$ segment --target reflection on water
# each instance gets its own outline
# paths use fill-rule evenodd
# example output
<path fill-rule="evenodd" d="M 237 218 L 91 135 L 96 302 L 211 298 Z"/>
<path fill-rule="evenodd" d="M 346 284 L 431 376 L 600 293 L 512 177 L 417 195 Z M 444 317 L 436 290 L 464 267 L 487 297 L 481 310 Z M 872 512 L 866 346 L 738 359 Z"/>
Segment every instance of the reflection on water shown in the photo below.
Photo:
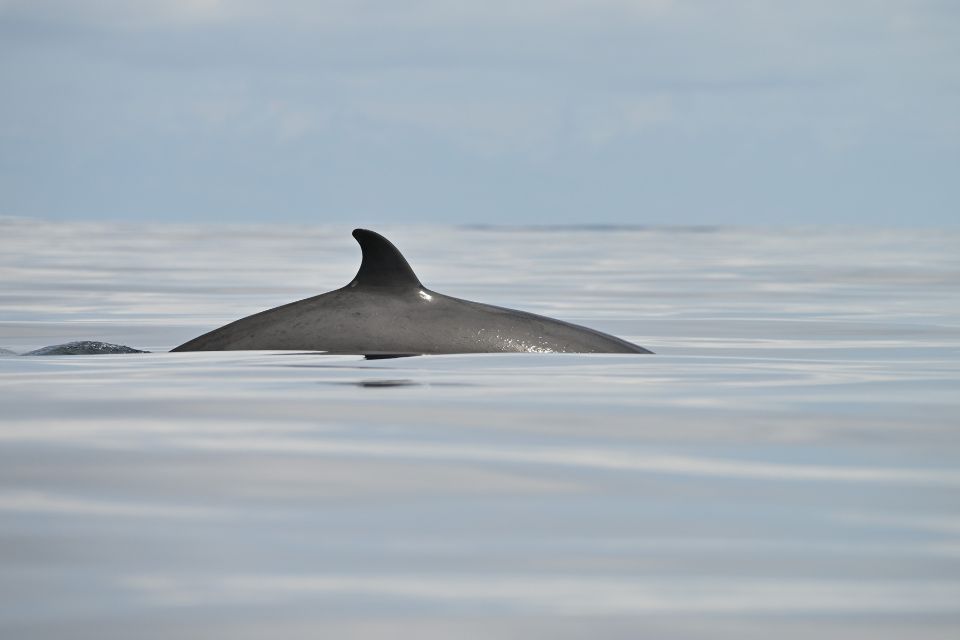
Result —
<path fill-rule="evenodd" d="M 305 353 L 162 353 L 174 345 L 243 315 L 340 286 L 352 277 L 360 257 L 347 229 L 167 226 L 129 228 L 6 221 L 0 224 L 0 346 L 22 352 L 46 345 L 85 339 L 127 344 L 155 354 L 0 358 L 0 636 L 48 638 L 336 636 L 361 637 L 800 637 L 948 638 L 960 632 L 960 383 L 960 253 L 957 233 L 619 229 L 602 230 L 388 229 L 427 285 L 462 297 L 551 315 L 620 335 L 657 351 L 656 356 L 499 354 L 378 359 Z"/>

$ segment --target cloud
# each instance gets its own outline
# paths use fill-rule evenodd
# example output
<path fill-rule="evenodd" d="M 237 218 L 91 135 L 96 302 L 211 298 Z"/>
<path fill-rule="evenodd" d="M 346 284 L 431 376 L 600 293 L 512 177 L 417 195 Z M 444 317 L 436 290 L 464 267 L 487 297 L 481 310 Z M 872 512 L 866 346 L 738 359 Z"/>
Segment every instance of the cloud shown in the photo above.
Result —
<path fill-rule="evenodd" d="M 486 204 L 511 208 L 522 201 L 546 211 L 609 200 L 629 219 L 639 198 L 657 209 L 717 211 L 718 201 L 762 215 L 784 208 L 833 208 L 834 216 L 846 208 L 900 210 L 923 194 L 945 216 L 960 197 L 943 168 L 958 155 L 960 96 L 954 63 L 960 56 L 960 15 L 949 3 L 892 1 L 880 8 L 867 0 L 757 3 L 655 0 L 519 0 L 507 2 L 344 0 L 184 0 L 129 2 L 118 0 L 3 0 L 0 6 L 0 133 L 6 141 L 6 173 L 0 172 L 1 205 L 12 214 L 56 195 L 37 185 L 43 171 L 56 171 L 55 183 L 72 182 L 84 195 L 63 188 L 65 204 L 104 197 L 80 173 L 90 166 L 117 173 L 109 159 L 161 148 L 174 166 L 196 165 L 167 190 L 167 211 L 193 205 L 192 176 L 223 166 L 222 183 L 264 189 L 259 198 L 240 197 L 240 204 L 288 198 L 292 185 L 264 182 L 236 163 L 238 149 L 277 149 L 278 174 L 293 176 L 306 158 L 356 158 L 350 176 L 398 174 L 401 185 L 432 181 L 436 166 L 447 167 L 451 193 L 517 176 L 512 192 Z M 315 193 L 305 189 L 299 209 L 333 193 L 346 205 L 360 186 L 339 176 Z M 410 203 L 410 209 L 457 209 L 461 200 L 433 201 L 436 191 Z M 785 203 L 782 186 L 794 185 L 799 171 L 811 187 Z M 569 192 L 545 199 L 539 179 Z M 714 184 L 714 188 L 677 192 L 681 183 Z M 384 193 L 383 211 L 397 201 Z M 387 159 L 402 156 L 402 168 Z"/>
<path fill-rule="evenodd" d="M 27 512 L 61 515 L 74 515 L 98 517 L 123 517 L 140 518 L 144 517 L 167 518 L 207 518 L 221 516 L 229 512 L 223 509 L 182 505 L 158 505 L 67 496 L 40 491 L 24 491 L 8 490 L 0 492 L 0 511 Z"/>
<path fill-rule="evenodd" d="M 798 579 L 791 580 L 678 578 L 650 580 L 628 577 L 516 574 L 498 575 L 364 574 L 243 574 L 208 576 L 179 576 L 175 574 L 143 573 L 119 578 L 120 587 L 134 592 L 152 606 L 184 606 L 204 604 L 263 604 L 300 598 L 309 599 L 347 597 L 361 600 L 373 598 L 487 612 L 499 610 L 531 614 L 576 615 L 701 614 L 751 614 L 954 613 L 960 588 L 956 582 L 947 580 L 869 582 L 852 580 Z"/>
<path fill-rule="evenodd" d="M 243 7 L 249 7 L 249 3 L 224 0 L 141 0 L 132 3 L 121 0 L 84 0 L 80 2 L 69 0 L 0 0 L 0 18 L 37 20 L 45 22 L 66 23 L 116 29 L 137 28 L 148 26 L 183 26 L 212 24 L 251 15 Z"/>
<path fill-rule="evenodd" d="M 402 28 L 416 25 L 427 27 L 462 24 L 532 24 L 553 23 L 574 17 L 595 16 L 618 16 L 622 18 L 640 18 L 666 15 L 677 9 L 679 3 L 669 0 L 517 0 L 510 2 L 478 3 L 471 0 L 414 0 L 402 3 L 380 0 L 361 2 L 346 0 L 143 0 L 136 2 L 118 0 L 0 0 L 0 15 L 41 18 L 49 21 L 81 23 L 119 29 L 128 28 L 211 25 L 262 22 L 281 22 L 312 27 L 386 24 Z"/>

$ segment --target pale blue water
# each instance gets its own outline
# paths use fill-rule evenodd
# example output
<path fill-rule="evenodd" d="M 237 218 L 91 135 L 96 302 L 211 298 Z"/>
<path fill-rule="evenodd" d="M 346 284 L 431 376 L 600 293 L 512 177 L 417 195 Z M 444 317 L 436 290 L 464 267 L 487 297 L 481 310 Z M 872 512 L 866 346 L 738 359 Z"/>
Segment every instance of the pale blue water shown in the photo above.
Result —
<path fill-rule="evenodd" d="M 697 229 L 523 230 L 444 228 L 377 228 L 400 246 L 425 285 L 447 294 L 542 313 L 608 331 L 655 350 L 655 356 L 469 355 L 366 361 L 356 357 L 250 352 L 0 358 L 0 636 L 5 638 L 372 637 L 957 638 L 960 624 L 960 233 L 935 231 Z M 95 339 L 159 352 L 240 316 L 344 285 L 359 266 L 359 251 L 345 227 L 234 227 L 71 225 L 0 220 L 0 346 L 19 352 L 71 340 Z"/>

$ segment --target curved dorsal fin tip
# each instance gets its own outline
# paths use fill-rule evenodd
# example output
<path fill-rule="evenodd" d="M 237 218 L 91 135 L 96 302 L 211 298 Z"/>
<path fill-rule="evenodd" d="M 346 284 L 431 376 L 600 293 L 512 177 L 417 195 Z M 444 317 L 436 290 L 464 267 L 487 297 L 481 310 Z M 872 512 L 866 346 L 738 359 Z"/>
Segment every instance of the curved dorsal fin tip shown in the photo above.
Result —
<path fill-rule="evenodd" d="M 422 287 L 421 283 L 404 257 L 396 247 L 383 236 L 375 232 L 361 228 L 353 229 L 352 234 L 362 249 L 362 261 L 359 271 L 350 285 L 354 286 L 391 287 L 401 288 L 410 287 Z"/>

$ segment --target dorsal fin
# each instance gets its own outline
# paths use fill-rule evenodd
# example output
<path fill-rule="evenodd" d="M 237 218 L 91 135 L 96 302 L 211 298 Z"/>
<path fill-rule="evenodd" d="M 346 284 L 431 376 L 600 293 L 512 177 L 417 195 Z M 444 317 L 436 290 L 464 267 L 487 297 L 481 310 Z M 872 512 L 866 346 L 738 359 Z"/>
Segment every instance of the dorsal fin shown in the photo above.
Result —
<path fill-rule="evenodd" d="M 379 234 L 365 229 L 356 229 L 351 233 L 362 249 L 362 262 L 359 270 L 354 279 L 348 286 L 411 288 L 420 288 L 422 285 L 405 258 L 391 242 Z"/>

